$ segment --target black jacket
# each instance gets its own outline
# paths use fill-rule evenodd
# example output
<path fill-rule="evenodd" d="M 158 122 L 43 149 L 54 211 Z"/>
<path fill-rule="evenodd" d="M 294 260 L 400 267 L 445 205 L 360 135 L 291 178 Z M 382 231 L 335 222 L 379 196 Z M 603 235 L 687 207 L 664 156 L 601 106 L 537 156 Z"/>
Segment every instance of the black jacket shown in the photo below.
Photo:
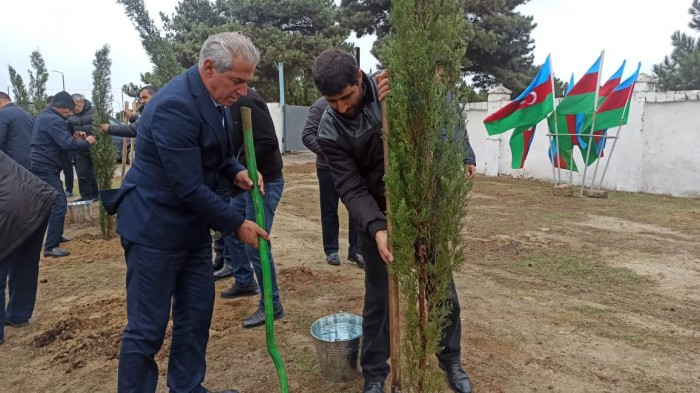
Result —
<path fill-rule="evenodd" d="M 384 173 L 383 146 L 381 134 L 381 108 L 375 80 L 363 73 L 363 107 L 359 114 L 353 118 L 344 117 L 328 107 L 321 118 L 317 141 L 326 157 L 337 191 L 350 214 L 359 224 L 360 228 L 373 236 L 376 232 L 387 228 L 385 212 L 386 206 L 383 177 Z"/>
<path fill-rule="evenodd" d="M 41 180 L 0 150 L 0 262 L 27 239 L 38 227 L 51 211 L 54 200 L 59 195 L 57 190 Z"/>
<path fill-rule="evenodd" d="M 10 103 L 0 110 L 0 149 L 18 163 L 27 169 L 30 169 L 31 162 L 29 157 L 31 149 L 30 145 L 31 141 L 31 134 L 34 122 L 34 118 L 22 109 L 14 104 Z"/>
<path fill-rule="evenodd" d="M 81 112 L 73 115 L 69 116 L 67 121 L 74 134 L 76 131 L 82 131 L 89 135 L 93 135 L 93 124 L 94 108 L 92 104 L 89 100 L 84 100 L 84 106 Z"/>
<path fill-rule="evenodd" d="M 316 154 L 316 167 L 320 169 L 327 169 L 328 167 L 325 156 L 322 149 L 318 143 L 318 132 L 320 120 L 328 105 L 327 101 L 322 97 L 313 103 L 309 110 L 308 114 L 302 134 L 302 143 L 309 149 Z"/>
<path fill-rule="evenodd" d="M 68 126 L 64 118 L 52 108 L 48 107 L 36 118 L 32 132 L 31 151 L 30 155 L 33 173 L 41 172 L 59 173 L 61 169 L 61 152 L 75 150 L 88 151 L 90 147 L 89 141 L 74 139 L 68 131 Z"/>
<path fill-rule="evenodd" d="M 244 145 L 241 110 L 243 106 L 251 109 L 253 136 L 257 169 L 262 175 L 264 181 L 274 180 L 282 176 L 283 163 L 273 122 L 267 105 L 259 93 L 249 87 L 246 96 L 239 98 L 237 102 L 229 108 L 233 122 L 234 130 L 232 138 L 233 151 L 237 160 L 242 164 L 247 167 Z"/>

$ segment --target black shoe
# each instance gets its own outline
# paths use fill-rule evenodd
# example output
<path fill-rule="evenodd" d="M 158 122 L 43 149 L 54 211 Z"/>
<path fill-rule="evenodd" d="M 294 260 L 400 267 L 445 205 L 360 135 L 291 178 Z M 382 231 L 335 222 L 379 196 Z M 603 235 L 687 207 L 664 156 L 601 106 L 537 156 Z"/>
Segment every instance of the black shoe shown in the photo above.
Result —
<path fill-rule="evenodd" d="M 222 391 L 211 391 L 205 388 L 204 389 L 203 393 L 239 393 L 237 390 L 233 389 L 226 390 Z"/>
<path fill-rule="evenodd" d="M 265 312 L 263 308 L 259 308 L 256 312 L 242 322 L 242 328 L 252 328 L 264 325 L 265 323 Z M 274 311 L 274 320 L 281 319 L 284 315 L 284 311 L 281 305 L 276 309 Z"/>
<path fill-rule="evenodd" d="M 232 276 L 233 274 L 233 269 L 231 266 L 225 265 L 222 268 L 214 272 L 214 279 L 217 280 Z"/>
<path fill-rule="evenodd" d="M 354 254 L 350 253 L 347 257 L 348 261 L 354 262 L 359 267 L 364 268 L 365 264 L 365 262 L 363 257 L 360 253 Z"/>
<path fill-rule="evenodd" d="M 232 287 L 224 291 L 219 296 L 226 299 L 240 297 L 253 296 L 259 294 L 259 290 L 258 286 L 255 281 L 253 281 L 246 285 L 239 285 L 235 282 Z"/>
<path fill-rule="evenodd" d="M 453 364 L 448 366 L 444 366 L 440 364 L 441 369 L 446 372 L 446 377 L 448 385 L 453 392 L 458 393 L 472 393 L 472 387 L 471 382 L 468 376 L 460 364 Z"/>
<path fill-rule="evenodd" d="M 44 251 L 44 257 L 50 257 L 48 256 L 55 257 L 64 257 L 70 255 L 70 251 L 64 250 L 58 247 L 52 248 L 54 249 Z"/>
<path fill-rule="evenodd" d="M 21 328 L 27 326 L 29 323 L 29 321 L 15 322 L 11 322 L 13 321 L 6 320 L 5 322 L 5 326 L 10 326 L 14 328 Z"/>
<path fill-rule="evenodd" d="M 66 191 L 65 194 L 66 197 L 72 197 L 73 195 L 74 194 L 70 191 Z"/>
<path fill-rule="evenodd" d="M 383 393 L 384 391 L 384 382 L 380 381 L 367 381 L 369 382 L 365 382 L 365 383 L 363 391 L 365 393 Z"/>
<path fill-rule="evenodd" d="M 72 240 L 63 236 L 61 236 L 61 238 L 59 242 L 61 243 L 65 243 L 70 241 Z"/>
<path fill-rule="evenodd" d="M 326 258 L 328 264 L 335 266 L 339 266 L 340 264 L 340 260 L 339 256 L 337 252 L 333 252 L 329 254 L 328 254 Z"/>

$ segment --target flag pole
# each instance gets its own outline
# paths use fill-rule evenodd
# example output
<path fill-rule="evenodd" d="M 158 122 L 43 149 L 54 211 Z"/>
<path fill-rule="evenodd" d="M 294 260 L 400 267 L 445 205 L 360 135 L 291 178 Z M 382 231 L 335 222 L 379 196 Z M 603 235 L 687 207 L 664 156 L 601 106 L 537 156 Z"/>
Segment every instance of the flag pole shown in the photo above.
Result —
<path fill-rule="evenodd" d="M 556 109 L 556 94 L 553 75 L 553 67 L 551 59 L 551 54 L 548 55 L 550 66 L 550 76 L 552 87 L 552 99 L 554 122 L 554 145 L 558 153 L 559 150 L 558 145 L 558 127 Z M 555 186 L 561 183 L 561 174 L 560 169 L 556 164 L 556 154 L 552 159 L 552 165 L 553 181 Z M 550 145 L 551 147 L 553 137 L 550 134 Z M 557 173 L 559 176 L 559 181 L 557 181 Z M 555 172 L 555 168 L 559 169 Z"/>
<path fill-rule="evenodd" d="M 620 120 L 620 124 L 617 129 L 615 137 L 608 157 L 603 171 L 601 177 L 599 184 L 599 188 L 602 188 L 602 184 L 615 148 L 617 140 L 618 140 L 620 131 L 622 126 L 623 119 L 624 119 L 626 114 L 629 107 L 631 107 L 631 102 L 630 102 L 632 94 L 633 94 L 634 88 L 631 88 L 627 98 L 627 104 L 624 109 L 621 116 Z"/>
<path fill-rule="evenodd" d="M 597 104 L 600 88 L 600 80 L 602 72 L 604 61 L 604 56 L 605 52 L 604 49 L 601 53 L 601 61 L 600 63 L 597 77 L 596 88 L 594 99 L 592 121 L 590 130 L 589 134 L 593 135 L 597 111 L 596 110 Z M 586 157 L 584 161 L 584 170 L 581 183 L 580 196 L 584 196 L 583 195 L 585 184 L 586 172 L 587 174 L 588 161 L 590 157 L 590 152 L 593 138 L 589 137 L 588 144 L 586 150 Z"/>

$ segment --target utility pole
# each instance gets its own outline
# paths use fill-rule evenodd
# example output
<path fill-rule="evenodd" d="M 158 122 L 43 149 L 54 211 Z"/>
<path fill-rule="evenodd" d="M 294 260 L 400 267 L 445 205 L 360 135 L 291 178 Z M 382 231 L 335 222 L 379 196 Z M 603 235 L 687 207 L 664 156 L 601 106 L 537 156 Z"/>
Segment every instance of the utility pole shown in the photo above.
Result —
<path fill-rule="evenodd" d="M 52 70 L 51 71 L 53 72 L 60 73 L 62 77 L 62 90 L 65 91 L 65 84 L 64 73 L 62 71 Z"/>

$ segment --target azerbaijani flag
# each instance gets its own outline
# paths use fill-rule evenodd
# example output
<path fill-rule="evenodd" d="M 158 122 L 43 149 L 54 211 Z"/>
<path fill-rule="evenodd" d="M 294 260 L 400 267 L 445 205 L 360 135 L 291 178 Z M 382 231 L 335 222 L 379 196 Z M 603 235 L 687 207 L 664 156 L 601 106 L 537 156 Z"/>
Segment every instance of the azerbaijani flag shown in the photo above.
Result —
<path fill-rule="evenodd" d="M 572 153 L 574 145 L 575 138 L 570 137 L 568 130 L 568 126 L 564 115 L 557 115 L 557 122 L 556 127 L 554 122 L 555 118 L 554 113 L 548 116 L 548 126 L 551 134 L 555 135 L 555 127 L 559 132 L 558 136 L 553 136 L 550 143 L 549 154 L 550 162 L 551 160 L 556 168 L 567 169 L 571 168 L 572 170 L 577 171 L 577 169 L 572 157 Z"/>
<path fill-rule="evenodd" d="M 563 148 L 556 144 L 554 137 L 550 143 L 550 147 L 548 153 L 550 160 L 553 164 L 555 168 L 566 169 L 571 169 L 574 171 L 578 172 L 577 168 L 572 156 L 572 150 L 561 149 Z M 561 141 L 562 137 L 558 140 Z"/>
<path fill-rule="evenodd" d="M 522 126 L 515 129 L 512 134 L 509 142 L 512 155 L 512 163 L 511 165 L 512 169 L 522 169 L 530 149 L 533 140 L 536 127 L 536 124 L 531 126 Z"/>
<path fill-rule="evenodd" d="M 607 129 L 600 129 L 593 132 L 594 137 L 586 136 L 587 144 L 579 135 L 579 146 L 584 162 L 588 156 L 587 165 L 591 165 L 598 158 L 603 156 L 607 139 L 605 137 L 607 133 Z M 620 83 L 626 62 L 625 59 L 618 69 L 606 82 L 599 90 L 598 107 L 602 104 Z M 587 119 L 585 123 L 586 128 L 584 134 L 590 134 L 591 119 Z M 577 120 L 578 133 L 581 134 L 581 128 L 584 127 L 584 120 L 581 114 L 580 123 Z M 595 150 L 595 154 L 589 154 L 587 151 L 588 142 L 592 144 L 591 148 Z M 589 113 L 586 117 L 590 117 Z"/>
<path fill-rule="evenodd" d="M 600 89 L 599 93 L 599 97 L 598 106 L 600 106 L 605 99 L 609 96 L 620 83 L 622 78 L 623 71 L 626 64 L 626 60 L 623 60 L 622 64 L 619 68 L 606 82 Z"/>
<path fill-rule="evenodd" d="M 609 94 L 604 102 L 600 106 L 597 111 L 595 121 L 595 128 L 599 130 L 612 128 L 627 124 L 632 93 L 637 80 L 641 64 L 640 62 L 637 68 L 633 74 L 621 83 Z M 590 124 L 587 120 L 588 128 L 590 130 Z"/>
<path fill-rule="evenodd" d="M 567 94 L 560 102 L 556 109 L 557 114 L 570 114 L 590 112 L 594 110 L 596 88 L 597 88 L 601 66 L 603 59 L 603 53 L 599 57 L 582 78 L 569 90 Z"/>
<path fill-rule="evenodd" d="M 485 126 L 489 135 L 499 134 L 511 129 L 518 127 L 535 124 L 547 116 L 553 110 L 553 96 L 552 75 L 550 63 L 550 56 L 548 56 L 545 62 L 533 81 L 517 98 L 506 105 L 502 108 L 488 116 L 484 121 Z"/>

